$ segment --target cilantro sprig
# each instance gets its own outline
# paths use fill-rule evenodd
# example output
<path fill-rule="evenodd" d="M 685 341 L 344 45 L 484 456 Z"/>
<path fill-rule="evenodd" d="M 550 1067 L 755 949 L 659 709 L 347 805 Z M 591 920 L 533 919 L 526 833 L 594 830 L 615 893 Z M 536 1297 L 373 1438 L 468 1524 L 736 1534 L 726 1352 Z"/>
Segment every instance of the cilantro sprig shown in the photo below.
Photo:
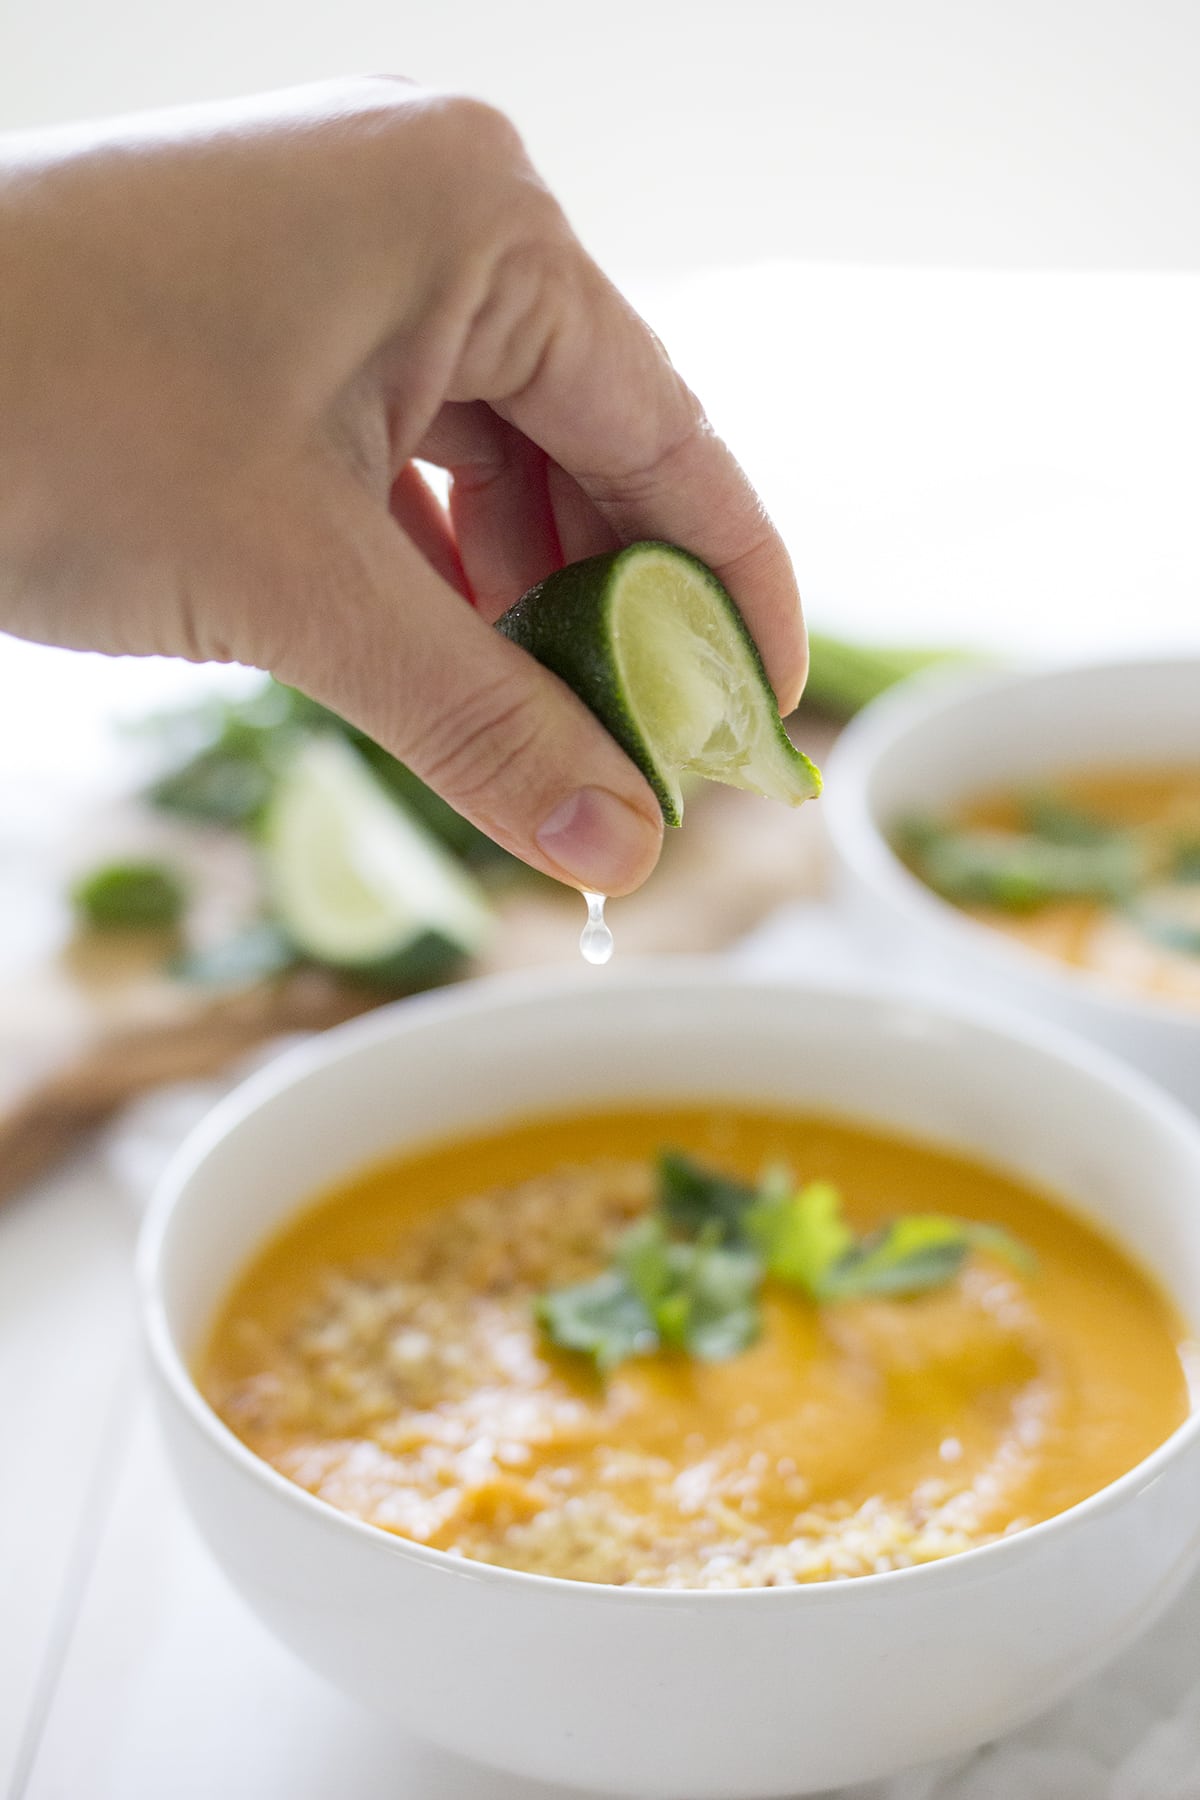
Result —
<path fill-rule="evenodd" d="M 839 1191 L 827 1181 L 814 1181 L 797 1188 L 785 1171 L 774 1170 L 757 1186 L 704 1167 L 676 1151 L 664 1151 L 658 1159 L 656 1207 L 618 1239 L 610 1265 L 593 1279 L 546 1292 L 536 1302 L 536 1316 L 552 1343 L 588 1357 L 603 1376 L 631 1357 L 681 1351 L 702 1361 L 725 1361 L 751 1346 L 761 1333 L 763 1284 L 772 1280 L 797 1289 L 818 1305 L 873 1296 L 904 1298 L 942 1286 L 952 1280 L 973 1250 L 1005 1259 L 1023 1274 L 1034 1268 L 1032 1255 L 1003 1229 L 936 1214 L 905 1215 L 860 1239 L 846 1220 Z"/>
<path fill-rule="evenodd" d="M 603 1374 L 630 1357 L 663 1349 L 684 1351 L 703 1361 L 723 1361 L 748 1347 L 758 1337 L 761 1324 L 758 1298 L 763 1266 L 750 1249 L 724 1247 L 719 1240 L 719 1223 L 713 1219 L 691 1242 L 671 1239 L 664 1217 L 652 1213 L 624 1234 L 617 1246 L 613 1264 L 593 1280 L 546 1293 L 537 1303 L 539 1320 L 554 1343 L 589 1355 Z"/>
<path fill-rule="evenodd" d="M 1200 883 L 1200 840 L 1192 836 L 1178 840 L 1173 847 L 1170 875 L 1173 880 L 1180 883 Z"/>
<path fill-rule="evenodd" d="M 1119 904 L 1128 899 L 1144 876 L 1138 845 L 1130 836 L 1114 831 L 1097 836 L 1081 822 L 1073 830 L 1065 811 L 1052 818 L 1043 811 L 1043 831 L 1018 832 L 951 826 L 922 816 L 903 821 L 897 832 L 897 848 L 916 874 L 943 897 L 959 905 L 983 904 L 1018 914 L 1058 901 L 1089 900 Z"/>
<path fill-rule="evenodd" d="M 961 826 L 920 815 L 899 821 L 894 845 L 915 874 L 942 897 L 958 905 L 984 905 L 1020 915 L 1063 901 L 1091 901 L 1118 911 L 1150 941 L 1178 953 L 1200 956 L 1200 917 L 1194 900 L 1200 881 L 1200 839 L 1193 832 L 1180 835 L 1155 824 L 1129 826 L 1103 820 L 1047 791 L 1027 795 L 1021 805 L 1018 830 Z"/>

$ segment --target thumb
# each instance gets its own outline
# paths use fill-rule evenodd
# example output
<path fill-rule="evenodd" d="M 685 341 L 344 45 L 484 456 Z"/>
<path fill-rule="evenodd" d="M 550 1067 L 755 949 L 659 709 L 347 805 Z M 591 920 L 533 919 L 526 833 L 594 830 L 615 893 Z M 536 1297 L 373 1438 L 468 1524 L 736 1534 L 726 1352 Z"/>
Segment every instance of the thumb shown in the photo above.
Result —
<path fill-rule="evenodd" d="M 330 707 L 375 738 L 481 829 L 531 866 L 572 885 L 619 896 L 641 884 L 657 861 L 662 837 L 661 809 L 647 783 L 613 740 L 565 684 L 488 626 L 456 591 L 440 578 L 386 512 L 363 490 L 348 482 L 337 497 L 332 520 L 328 493 L 317 517 L 310 509 L 290 539 L 304 572 L 298 587 L 291 555 L 283 590 L 286 619 L 270 620 L 275 606 L 255 608 L 259 632 L 276 641 L 266 656 L 261 644 L 253 660 Z M 280 591 L 277 575 L 266 592 Z"/>

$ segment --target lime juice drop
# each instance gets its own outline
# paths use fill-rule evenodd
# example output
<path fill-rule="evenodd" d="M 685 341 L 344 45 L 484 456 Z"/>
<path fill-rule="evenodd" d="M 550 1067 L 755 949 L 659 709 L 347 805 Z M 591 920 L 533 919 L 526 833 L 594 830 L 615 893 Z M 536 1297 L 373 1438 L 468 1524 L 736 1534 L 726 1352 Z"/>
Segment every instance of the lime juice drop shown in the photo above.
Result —
<path fill-rule="evenodd" d="M 606 896 L 583 889 L 583 897 L 587 905 L 588 917 L 580 937 L 580 950 L 585 961 L 596 966 L 604 965 L 611 959 L 614 947 L 614 938 L 604 916 Z"/>

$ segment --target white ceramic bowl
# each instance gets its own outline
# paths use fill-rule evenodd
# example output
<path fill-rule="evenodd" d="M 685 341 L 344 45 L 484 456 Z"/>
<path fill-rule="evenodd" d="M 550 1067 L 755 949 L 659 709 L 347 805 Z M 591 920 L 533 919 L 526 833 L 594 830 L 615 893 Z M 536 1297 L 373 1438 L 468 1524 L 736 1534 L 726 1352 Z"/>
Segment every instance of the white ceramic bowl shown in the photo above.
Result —
<path fill-rule="evenodd" d="M 218 1107 L 179 1156 L 158 1194 L 140 1252 L 142 1291 L 163 1422 L 181 1488 L 212 1553 L 261 1618 L 315 1670 L 426 1739 L 516 1774 L 657 1800 L 794 1795 L 862 1779 L 983 1742 L 1039 1711 L 1122 1648 L 1176 1592 L 1200 1553 L 1200 1418 L 1194 1417 L 1134 1471 L 1070 1511 L 1019 1535 L 932 1565 L 838 1583 L 783 1589 L 688 1592 L 593 1586 L 481 1566 L 402 1541 L 332 1510 L 255 1459 L 205 1405 L 187 1369 L 219 1302 L 255 1247 L 317 1189 L 387 1151 L 526 1114 L 654 1098 L 742 1100 L 857 1116 L 988 1158 L 1072 1199 L 1080 1211 L 1129 1247 L 1200 1324 L 1200 1126 L 1133 1072 L 1041 1027 L 1011 1028 L 869 990 L 760 983 L 707 964 L 671 962 L 599 979 L 483 983 L 394 1007 L 334 1031 L 282 1058 Z"/>
<path fill-rule="evenodd" d="M 1063 1024 L 1128 1057 L 1190 1104 L 1200 1110 L 1200 1014 L 1111 985 L 1092 973 L 1059 963 L 976 921 L 937 896 L 909 871 L 891 849 L 887 834 L 906 814 L 940 811 L 982 790 L 1034 784 L 1081 766 L 1200 763 L 1200 659 L 1119 662 L 1043 670 L 949 675 L 936 672 L 907 682 L 866 709 L 844 732 L 828 764 L 823 809 L 834 847 L 843 898 L 892 966 L 927 980 L 950 983 Z"/>

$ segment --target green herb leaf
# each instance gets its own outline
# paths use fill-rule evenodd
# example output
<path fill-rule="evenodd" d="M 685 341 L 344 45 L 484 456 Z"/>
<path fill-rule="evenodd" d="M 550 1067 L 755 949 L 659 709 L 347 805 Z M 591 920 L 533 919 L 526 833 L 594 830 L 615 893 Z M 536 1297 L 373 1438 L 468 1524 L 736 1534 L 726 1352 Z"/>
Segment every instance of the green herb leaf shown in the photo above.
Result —
<path fill-rule="evenodd" d="M 1200 883 L 1200 839 L 1186 839 L 1178 842 L 1173 848 L 1170 872 L 1172 879 L 1181 883 Z"/>
<path fill-rule="evenodd" d="M 1048 792 L 1029 796 L 1022 807 L 1026 829 L 1037 837 L 1055 845 L 1096 847 L 1124 839 L 1126 834 L 1123 830 L 1066 803 Z"/>
<path fill-rule="evenodd" d="M 958 829 L 920 818 L 906 821 L 896 834 L 897 848 L 916 874 L 938 893 L 957 904 L 990 905 L 1018 913 L 1055 901 L 1086 898 L 1120 903 L 1135 889 L 1141 870 L 1141 858 L 1132 840 L 1122 834 L 1094 844 L 1057 843 L 1041 837 L 984 829 Z"/>
<path fill-rule="evenodd" d="M 828 1272 L 819 1297 L 828 1301 L 871 1296 L 901 1297 L 943 1286 L 955 1277 L 972 1248 L 1002 1258 L 1025 1274 L 1034 1267 L 1031 1254 L 999 1227 L 974 1224 L 940 1215 L 912 1215 L 897 1220 L 865 1239 Z"/>
<path fill-rule="evenodd" d="M 239 828 L 255 820 L 263 810 L 272 788 L 273 774 L 258 752 L 241 754 L 221 747 L 201 752 L 180 767 L 157 780 L 147 791 L 147 797 L 156 808 L 191 820 Z"/>
<path fill-rule="evenodd" d="M 760 1325 L 757 1298 L 763 1275 L 761 1261 L 752 1251 L 721 1246 L 721 1221 L 708 1220 L 694 1243 L 672 1242 L 661 1215 L 652 1214 L 629 1230 L 618 1244 L 616 1263 L 652 1319 L 661 1344 L 685 1350 L 703 1360 L 721 1360 L 746 1347 L 758 1334 Z"/>
<path fill-rule="evenodd" d="M 707 1228 L 718 1227 L 718 1242 L 734 1244 L 745 1242 L 747 1214 L 758 1197 L 755 1187 L 731 1177 L 706 1169 L 678 1151 L 667 1150 L 660 1153 L 657 1172 L 659 1205 L 668 1223 L 689 1237 L 696 1237 Z"/>
<path fill-rule="evenodd" d="M 761 1333 L 761 1289 L 765 1277 L 781 1280 L 822 1303 L 875 1295 L 897 1297 L 926 1291 L 951 1281 L 972 1249 L 1004 1259 L 1024 1274 L 1034 1267 L 1032 1256 L 1002 1228 L 931 1214 L 901 1218 L 863 1240 L 856 1240 L 843 1214 L 839 1191 L 827 1182 L 812 1182 L 797 1191 L 786 1174 L 776 1172 L 755 1192 L 739 1182 L 704 1169 L 679 1153 L 665 1152 L 660 1159 L 659 1206 L 619 1238 L 610 1267 L 593 1280 L 551 1292 L 537 1302 L 537 1317 L 553 1343 L 588 1355 L 603 1374 L 628 1358 L 665 1349 L 683 1351 L 700 1360 L 723 1361 L 746 1349 Z M 672 1235 L 672 1228 L 689 1233 L 685 1240 Z"/>
<path fill-rule="evenodd" d="M 749 1213 L 748 1232 L 761 1249 L 768 1274 L 806 1291 L 815 1298 L 820 1296 L 830 1271 L 852 1251 L 855 1237 L 844 1217 L 839 1191 L 829 1182 L 813 1182 L 796 1192 L 791 1186 L 772 1192 L 769 1186 Z"/>
<path fill-rule="evenodd" d="M 933 1215 L 915 1215 L 895 1221 L 856 1245 L 825 1277 L 819 1297 L 823 1299 L 845 1299 L 876 1295 L 905 1296 L 946 1284 L 957 1273 L 968 1253 L 967 1233 L 958 1222 Z"/>
<path fill-rule="evenodd" d="M 374 770 L 400 804 L 412 811 L 449 849 L 472 868 L 515 871 L 526 867 L 495 843 L 367 735 L 298 690 L 270 679 L 245 699 L 184 710 L 157 719 L 153 727 L 163 741 L 187 744 L 189 756 L 149 786 L 146 797 L 161 810 L 230 828 L 252 830 L 263 813 L 280 772 L 303 734 L 333 731 L 345 738 Z"/>
<path fill-rule="evenodd" d="M 547 1292 L 536 1301 L 536 1316 L 553 1343 L 591 1358 L 600 1374 L 606 1374 L 628 1358 L 655 1350 L 659 1341 L 653 1319 L 623 1271 L 609 1268 L 592 1280 Z"/>
<path fill-rule="evenodd" d="M 295 691 L 268 678 L 260 688 L 238 701 L 213 701 L 158 718 L 156 729 L 165 742 L 188 743 L 190 754 L 147 788 L 146 797 L 159 809 L 194 820 L 237 829 L 252 828 L 263 811 L 285 757 L 303 730 L 318 728 L 335 717 Z"/>
<path fill-rule="evenodd" d="M 537 1317 L 553 1343 L 589 1355 L 601 1373 L 608 1373 L 625 1359 L 664 1348 L 681 1350 L 703 1361 L 725 1360 L 746 1348 L 757 1337 L 761 1325 L 758 1295 L 764 1273 L 759 1258 L 750 1251 L 725 1248 L 715 1242 L 712 1226 L 694 1243 L 671 1242 L 662 1217 L 652 1214 L 625 1233 L 616 1247 L 614 1265 L 593 1280 L 546 1294 L 537 1303 Z"/>
<path fill-rule="evenodd" d="M 679 1335 L 675 1340 L 692 1355 L 703 1361 L 725 1361 L 749 1347 L 762 1331 L 759 1295 L 763 1274 L 761 1262 L 752 1252 L 699 1243 L 693 1246 L 672 1246 L 672 1272 L 677 1285 L 667 1299 L 676 1301 Z"/>
<path fill-rule="evenodd" d="M 173 927 L 180 921 L 186 906 L 186 889 L 177 874 L 160 861 L 132 860 L 104 865 L 76 882 L 71 897 L 79 915 L 90 927 L 106 929 L 137 929 Z"/>
<path fill-rule="evenodd" d="M 1017 1273 L 1026 1276 L 1036 1273 L 1037 1259 L 1029 1248 L 1002 1228 L 993 1225 L 970 1223 L 965 1225 L 971 1249 L 1006 1263 Z"/>
<path fill-rule="evenodd" d="M 652 1317 L 671 1284 L 669 1241 L 662 1219 L 652 1212 L 627 1230 L 618 1241 L 614 1265 L 621 1271 Z"/>

